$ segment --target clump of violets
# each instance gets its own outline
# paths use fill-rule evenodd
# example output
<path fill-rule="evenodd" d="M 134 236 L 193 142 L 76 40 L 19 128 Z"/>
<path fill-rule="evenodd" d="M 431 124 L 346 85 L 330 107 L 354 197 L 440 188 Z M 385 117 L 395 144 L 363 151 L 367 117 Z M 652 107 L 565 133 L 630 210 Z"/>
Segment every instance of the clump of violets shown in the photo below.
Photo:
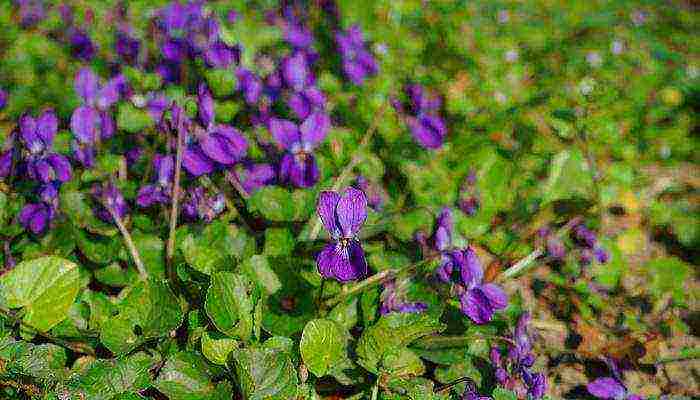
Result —
<path fill-rule="evenodd" d="M 391 101 L 394 107 L 404 118 L 416 142 L 423 147 L 429 149 L 437 149 L 441 147 L 447 134 L 447 127 L 440 114 L 442 103 L 441 99 L 437 95 L 429 93 L 423 86 L 416 84 L 411 84 L 406 87 L 406 94 L 409 100 L 407 108 L 405 107 L 397 100 Z"/>
<path fill-rule="evenodd" d="M 432 240 L 434 248 L 440 258 L 436 274 L 441 281 L 453 285 L 453 292 L 459 297 L 461 311 L 477 324 L 484 324 L 491 321 L 496 311 L 504 309 L 508 301 L 507 296 L 500 286 L 484 281 L 484 274 L 482 265 L 475 251 L 470 247 L 463 249 L 455 249 L 452 245 L 453 222 L 451 212 L 448 208 L 445 208 L 438 217 L 435 231 Z"/>
<path fill-rule="evenodd" d="M 616 363 L 612 360 L 606 360 L 609 367 L 612 373 L 612 377 L 604 377 L 598 378 L 588 384 L 587 389 L 590 394 L 600 399 L 621 400 L 644 400 L 641 396 L 631 393 L 625 385 L 618 367 Z"/>
<path fill-rule="evenodd" d="M 226 205 L 223 193 L 209 193 L 205 188 L 198 186 L 199 187 L 190 188 L 185 194 L 182 206 L 182 212 L 184 217 L 191 221 L 195 221 L 200 220 L 209 223 L 224 211 Z"/>
<path fill-rule="evenodd" d="M 336 33 L 335 38 L 341 56 L 342 68 L 345 76 L 354 84 L 359 86 L 363 84 L 366 78 L 377 74 L 379 69 L 378 64 L 374 57 L 367 48 L 363 39 L 362 31 L 358 25 L 354 25 L 346 30 Z"/>
<path fill-rule="evenodd" d="M 193 134 L 187 136 L 188 143 L 183 156 L 183 167 L 194 176 L 198 176 L 210 173 L 219 168 L 233 165 L 241 160 L 247 153 L 248 143 L 242 133 L 232 126 L 215 123 L 214 102 L 210 92 L 205 85 L 201 84 L 198 90 L 198 110 L 201 126 L 193 124 L 190 130 Z"/>
<path fill-rule="evenodd" d="M 391 312 L 404 313 L 418 313 L 426 311 L 428 307 L 425 303 L 419 302 L 410 302 L 406 300 L 406 291 L 410 282 L 408 279 L 392 279 L 383 284 L 384 289 L 380 297 L 381 304 L 380 309 L 380 314 L 384 315 Z"/>
<path fill-rule="evenodd" d="M 45 19 L 46 15 L 44 0 L 16 0 L 15 2 L 19 8 L 20 23 L 25 29 L 33 26 Z"/>
<path fill-rule="evenodd" d="M 583 224 L 579 224 L 573 228 L 574 239 L 581 245 L 582 249 L 580 259 L 581 263 L 585 265 L 590 264 L 591 260 L 594 259 L 599 263 L 603 264 L 609 261 L 609 253 L 599 245 L 597 235 L 591 230 Z"/>
<path fill-rule="evenodd" d="M 367 217 L 367 201 L 363 192 L 349 186 L 341 193 L 330 191 L 322 191 L 319 197 L 317 207 L 317 212 L 325 228 L 332 240 L 316 257 L 318 272 L 325 278 L 344 282 L 361 279 L 367 275 L 368 270 L 364 252 L 357 236 Z"/>
<path fill-rule="evenodd" d="M 532 339 L 528 327 L 530 319 L 530 313 L 524 313 L 519 318 L 514 331 L 512 341 L 508 346 L 507 354 L 503 356 L 497 347 L 491 348 L 490 359 L 496 369 L 495 376 L 499 385 L 509 390 L 515 391 L 519 398 L 539 399 L 543 397 L 547 389 L 546 377 L 541 373 L 536 373 L 531 370 L 535 360 L 535 356 L 533 352 Z"/>
<path fill-rule="evenodd" d="M 38 202 L 26 204 L 20 212 L 19 219 L 22 226 L 36 234 L 44 233 L 57 213 L 58 205 L 58 189 L 62 183 L 69 181 L 72 175 L 72 168 L 68 159 L 64 156 L 52 151 L 53 141 L 58 128 L 58 120 L 53 111 L 46 111 L 36 118 L 26 114 L 21 117 L 19 123 L 19 138 L 22 145 L 20 170 L 30 179 L 39 183 L 38 194 Z M 14 151 L 11 147 L 2 153 L 0 160 L 0 173 L 4 176 L 9 175 Z M 10 138 L 10 147 L 14 138 Z"/>
<path fill-rule="evenodd" d="M 84 67 L 76 74 L 74 88 L 83 101 L 83 105 L 75 109 L 71 117 L 70 126 L 75 139 L 72 143 L 73 157 L 86 167 L 92 167 L 94 163 L 96 144 L 113 136 L 116 130 L 116 126 L 110 111 L 110 107 L 118 102 L 126 87 L 126 78 L 121 74 L 116 76 L 103 85 L 100 85 L 98 76 L 94 74 L 90 68 Z"/>
<path fill-rule="evenodd" d="M 286 151 L 281 160 L 279 176 L 282 183 L 291 182 L 294 186 L 306 188 L 315 185 L 319 178 L 319 171 L 313 151 L 325 138 L 330 128 L 330 119 L 328 115 L 320 111 L 311 115 L 299 126 L 288 120 L 274 118 L 270 122 L 270 130 L 273 137 L 282 149 Z"/>

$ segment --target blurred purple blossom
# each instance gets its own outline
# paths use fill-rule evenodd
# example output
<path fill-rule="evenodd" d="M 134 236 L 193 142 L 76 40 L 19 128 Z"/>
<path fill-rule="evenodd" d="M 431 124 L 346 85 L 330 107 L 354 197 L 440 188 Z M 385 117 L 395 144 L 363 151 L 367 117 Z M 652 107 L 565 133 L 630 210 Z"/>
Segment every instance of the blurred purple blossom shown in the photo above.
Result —
<path fill-rule="evenodd" d="M 270 122 L 270 130 L 273 137 L 282 149 L 287 151 L 283 156 L 280 167 L 280 181 L 285 182 L 289 181 L 297 187 L 311 187 L 318 181 L 319 173 L 313 151 L 325 138 L 331 125 L 329 116 L 323 112 L 317 111 L 311 115 L 299 126 L 288 120 L 273 118 Z"/>
<path fill-rule="evenodd" d="M 453 252 L 454 262 L 455 266 L 459 267 L 462 282 L 464 289 L 460 295 L 460 303 L 462 312 L 466 315 L 476 324 L 483 324 L 491 321 L 495 311 L 504 309 L 507 306 L 508 300 L 507 296 L 500 286 L 492 283 L 483 283 L 483 269 L 481 263 L 473 249 L 469 247 L 461 252 L 457 251 Z"/>
<path fill-rule="evenodd" d="M 397 285 L 396 279 L 387 281 L 383 284 L 384 288 L 380 298 L 381 302 L 380 311 L 382 315 L 392 312 L 403 313 L 418 313 L 426 311 L 428 307 L 425 303 L 419 302 L 410 302 L 406 301 L 406 291 L 409 280 L 405 279 L 401 280 Z"/>
<path fill-rule="evenodd" d="M 362 85 L 367 77 L 373 76 L 377 74 L 379 69 L 378 64 L 374 57 L 365 45 L 360 27 L 356 24 L 344 31 L 336 33 L 335 39 L 342 59 L 342 68 L 344 73 L 349 80 L 356 85 Z"/>
<path fill-rule="evenodd" d="M 97 202 L 97 204 L 94 211 L 96 216 L 106 222 L 114 222 L 113 214 L 117 216 L 119 219 L 123 219 L 129 211 L 129 208 L 123 195 L 117 186 L 111 182 L 106 182 L 108 183 L 97 184 L 92 187 L 92 194 Z"/>
<path fill-rule="evenodd" d="M 137 205 L 141 207 L 148 207 L 154 204 L 165 204 L 170 202 L 174 173 L 175 160 L 172 155 L 165 155 L 155 154 L 153 162 L 153 166 L 155 174 L 155 178 L 153 183 L 142 187 L 138 193 L 136 201 Z"/>
<path fill-rule="evenodd" d="M 44 183 L 55 181 L 65 182 L 71 179 L 72 171 L 70 163 L 66 157 L 57 153 L 51 152 L 54 138 L 58 127 L 58 119 L 53 111 L 45 111 L 36 119 L 26 113 L 19 120 L 20 132 L 19 137 L 25 148 L 23 159 L 27 175 L 32 179 Z"/>
<path fill-rule="evenodd" d="M 191 221 L 201 220 L 208 223 L 214 220 L 220 214 L 225 210 L 225 199 L 223 193 L 219 193 L 209 194 L 203 187 L 199 186 L 187 190 L 182 205 L 182 212 L 185 218 Z"/>

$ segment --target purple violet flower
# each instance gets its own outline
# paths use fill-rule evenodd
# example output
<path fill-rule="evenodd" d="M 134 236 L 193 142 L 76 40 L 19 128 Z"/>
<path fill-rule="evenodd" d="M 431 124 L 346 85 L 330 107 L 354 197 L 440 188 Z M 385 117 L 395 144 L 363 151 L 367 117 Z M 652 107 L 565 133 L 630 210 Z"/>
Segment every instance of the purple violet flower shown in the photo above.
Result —
<path fill-rule="evenodd" d="M 303 90 L 307 86 L 313 84 L 314 78 L 309 66 L 307 58 L 304 53 L 297 51 L 293 55 L 283 58 L 281 65 L 282 76 L 289 88 L 296 92 Z"/>
<path fill-rule="evenodd" d="M 137 60 L 141 46 L 141 44 L 139 40 L 131 36 L 125 32 L 119 32 L 116 36 L 115 45 L 115 49 L 118 55 L 129 63 L 133 63 Z"/>
<path fill-rule="evenodd" d="M 53 142 L 58 126 L 58 120 L 53 111 L 46 111 L 36 119 L 26 114 L 21 117 L 19 122 L 20 128 L 20 139 L 26 149 L 25 160 L 27 173 L 30 178 L 38 181 L 44 183 L 55 181 L 65 182 L 71 179 L 72 171 L 70 163 L 66 157 L 60 154 L 51 152 Z"/>
<path fill-rule="evenodd" d="M 291 181 L 296 187 L 312 187 L 319 180 L 319 173 L 313 151 L 325 138 L 331 125 L 329 116 L 323 112 L 318 111 L 311 115 L 299 126 L 288 120 L 273 118 L 270 122 L 270 130 L 274 138 L 281 147 L 288 152 L 282 157 L 280 168 L 280 180 L 284 182 Z"/>
<path fill-rule="evenodd" d="M 342 58 L 342 68 L 344 73 L 349 80 L 356 85 L 362 85 L 367 77 L 377 75 L 379 67 L 373 55 L 366 48 L 359 25 L 354 25 L 345 31 L 336 33 L 336 42 Z"/>
<path fill-rule="evenodd" d="M 318 271 L 324 278 L 333 279 L 343 282 L 360 279 L 367 275 L 368 269 L 363 250 L 357 236 L 367 217 L 367 201 L 363 192 L 349 186 L 340 194 L 330 191 L 324 191 L 320 194 L 317 206 L 317 212 L 325 228 L 334 242 L 328 244 L 316 257 Z"/>
<path fill-rule="evenodd" d="M 289 97 L 287 101 L 288 106 L 299 119 L 303 120 L 316 111 L 321 111 L 325 109 L 326 103 L 326 98 L 322 91 L 314 86 L 309 86 L 297 92 L 293 92 Z"/>
<path fill-rule="evenodd" d="M 72 27 L 69 37 L 70 48 L 71 48 L 72 55 L 82 61 L 88 62 L 92 60 L 97 50 L 95 45 L 90 38 L 87 33 L 79 29 L 73 29 Z"/>
<path fill-rule="evenodd" d="M 38 235 L 44 232 L 48 227 L 56 212 L 54 208 L 47 204 L 42 202 L 37 203 L 29 203 L 24 206 L 19 215 L 19 219 L 20 223 L 25 229 L 29 229 L 33 233 Z"/>
<path fill-rule="evenodd" d="M 129 211 L 129 208 L 119 188 L 111 182 L 93 185 L 92 194 L 99 204 L 94 209 L 96 216 L 106 222 L 114 222 L 112 214 L 115 214 L 119 219 L 123 219 Z"/>
<path fill-rule="evenodd" d="M 46 12 L 44 2 L 44 0 L 16 0 L 16 3 L 19 7 L 20 23 L 22 27 L 27 28 L 34 26 L 43 20 L 46 16 Z"/>
<path fill-rule="evenodd" d="M 154 204 L 165 204 L 170 202 L 174 173 L 174 169 L 175 161 L 172 155 L 167 156 L 156 154 L 154 157 L 153 163 L 155 174 L 155 183 L 144 186 L 139 190 L 136 201 L 137 205 L 141 207 L 148 207 Z"/>
<path fill-rule="evenodd" d="M 423 147 L 429 149 L 436 149 L 442 146 L 444 139 L 447 134 L 447 128 L 443 119 L 439 116 L 439 112 L 441 105 L 441 99 L 437 96 L 427 94 L 425 89 L 419 85 L 409 85 L 406 89 L 410 102 L 410 115 L 405 116 L 406 122 L 415 140 Z M 403 108 L 400 104 L 396 104 L 397 111 L 403 114 Z"/>
<path fill-rule="evenodd" d="M 217 164 L 229 166 L 239 161 L 245 156 L 248 146 L 246 139 L 238 130 L 228 125 L 214 123 L 214 102 L 208 89 L 202 84 L 199 88 L 198 96 L 199 106 L 199 116 L 204 128 L 194 126 L 194 135 L 196 142 L 195 144 L 188 135 L 189 143 L 183 157 L 183 166 L 190 174 L 197 176 L 213 172 Z"/>
<path fill-rule="evenodd" d="M 238 90 L 242 92 L 245 100 L 248 105 L 255 105 L 262 94 L 263 88 L 262 80 L 252 72 L 242 67 L 237 70 L 236 74 L 238 81 Z"/>
<path fill-rule="evenodd" d="M 381 295 L 381 299 L 380 314 L 384 315 L 391 312 L 404 313 L 418 313 L 426 311 L 428 308 L 426 304 L 421 302 L 409 302 L 405 301 L 407 285 L 409 281 L 405 279 L 401 281 L 398 285 L 395 279 L 383 283 L 384 289 Z"/>
<path fill-rule="evenodd" d="M 469 317 L 475 324 L 483 324 L 491 321 L 495 311 L 504 309 L 507 306 L 508 300 L 507 296 L 500 286 L 492 283 L 483 283 L 483 268 L 474 250 L 469 247 L 461 252 L 457 251 L 453 252 L 455 263 L 460 269 L 461 277 L 465 290 L 460 296 L 460 301 L 462 312 Z"/>
<path fill-rule="evenodd" d="M 364 176 L 360 175 L 356 178 L 355 186 L 364 192 L 368 200 L 368 205 L 376 211 L 381 211 L 388 195 L 385 190 L 380 184 L 368 181 Z"/>
<path fill-rule="evenodd" d="M 238 165 L 234 168 L 233 173 L 235 177 L 231 179 L 237 179 L 245 191 L 250 195 L 262 187 L 270 184 L 275 179 L 275 172 L 273 167 L 268 164 L 260 163 L 262 164 Z"/>

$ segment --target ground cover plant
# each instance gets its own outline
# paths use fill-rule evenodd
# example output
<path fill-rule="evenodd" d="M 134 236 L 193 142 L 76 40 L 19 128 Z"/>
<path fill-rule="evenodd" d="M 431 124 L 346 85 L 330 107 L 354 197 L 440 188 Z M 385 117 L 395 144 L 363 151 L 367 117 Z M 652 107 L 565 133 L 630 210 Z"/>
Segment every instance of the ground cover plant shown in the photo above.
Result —
<path fill-rule="evenodd" d="M 700 242 L 698 120 L 700 81 L 697 4 L 690 2 L 327 0 L 291 1 L 0 0 L 0 399 L 464 399 L 664 399 L 700 397 L 698 270 Z"/>

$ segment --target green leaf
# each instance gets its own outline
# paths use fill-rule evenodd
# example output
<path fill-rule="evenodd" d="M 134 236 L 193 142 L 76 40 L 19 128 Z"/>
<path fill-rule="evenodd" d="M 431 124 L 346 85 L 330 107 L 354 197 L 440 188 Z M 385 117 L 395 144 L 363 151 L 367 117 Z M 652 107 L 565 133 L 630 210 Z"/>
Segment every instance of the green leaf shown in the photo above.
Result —
<path fill-rule="evenodd" d="M 288 354 L 277 349 L 266 348 L 260 345 L 233 351 L 230 359 L 231 368 L 234 370 L 244 396 L 245 400 L 285 400 L 293 398 L 297 390 L 298 378 L 294 367 Z"/>
<path fill-rule="evenodd" d="M 385 356 L 392 352 L 396 352 L 407 346 L 415 340 L 423 336 L 440 332 L 447 327 L 440 323 L 434 318 L 425 314 L 403 313 L 391 313 L 381 317 L 377 323 L 366 330 L 359 339 L 357 346 L 358 363 L 372 373 L 378 373 Z"/>
<path fill-rule="evenodd" d="M 154 122 L 146 110 L 137 108 L 130 103 L 121 103 L 118 108 L 117 121 L 116 120 L 118 129 L 131 133 L 138 133 L 149 127 L 153 126 Z"/>
<path fill-rule="evenodd" d="M 692 272 L 691 267 L 681 260 L 675 257 L 669 257 L 667 258 L 661 258 L 649 261 L 645 266 L 651 276 L 651 280 L 650 285 L 652 294 L 658 299 L 662 298 L 666 294 L 670 294 L 676 304 L 685 304 L 688 298 L 685 287 L 688 282 Z"/>
<path fill-rule="evenodd" d="M 67 354 L 65 349 L 53 344 L 47 344 L 37 345 L 30 343 L 15 340 L 9 336 L 0 336 L 0 362 L 3 367 L 0 373 L 0 378 L 18 378 L 22 376 L 31 377 L 44 384 L 48 384 L 55 383 L 65 378 L 66 371 Z"/>
<path fill-rule="evenodd" d="M 542 191 L 543 205 L 557 200 L 570 198 L 576 195 L 585 198 L 590 198 L 593 182 L 591 173 L 582 152 L 575 150 L 564 150 L 554 156 L 551 162 L 549 173 L 547 180 L 542 187 Z"/>
<path fill-rule="evenodd" d="M 341 329 L 334 321 L 323 319 L 316 319 L 308 322 L 303 331 L 300 343 L 300 350 L 302 358 L 308 369 L 318 377 L 325 376 L 333 365 L 341 361 L 346 355 L 345 333 Z"/>
<path fill-rule="evenodd" d="M 492 392 L 492 396 L 494 400 L 517 400 L 517 395 L 513 392 L 506 389 L 501 388 L 497 388 Z"/>
<path fill-rule="evenodd" d="M 211 275 L 211 283 L 206 295 L 205 308 L 206 312 L 218 330 L 230 336 L 246 341 L 250 339 L 253 333 L 253 308 L 258 299 L 251 287 L 251 283 L 248 278 L 242 275 L 229 272 L 218 272 Z"/>
<path fill-rule="evenodd" d="M 39 331 L 46 332 L 67 317 L 68 311 L 75 299 L 79 288 L 79 274 L 77 265 L 65 259 L 53 256 L 46 256 L 39 258 L 22 262 L 9 272 L 0 278 L 1 299 L 3 304 L 9 308 L 16 308 L 23 307 L 25 311 L 23 321 Z"/>
<path fill-rule="evenodd" d="M 216 338 L 216 335 L 211 332 L 205 332 L 202 336 L 201 340 L 202 352 L 205 357 L 214 364 L 221 365 L 225 365 L 227 360 L 228 354 L 235 349 L 239 347 L 239 342 L 236 340 L 228 338 Z"/>
<path fill-rule="evenodd" d="M 100 359 L 92 362 L 78 375 L 73 377 L 68 385 L 72 392 L 83 398 L 94 400 L 109 400 L 118 395 L 145 389 L 152 385 L 149 371 L 154 365 L 157 360 L 143 352 L 139 352 L 129 356 L 110 360 Z"/>
<path fill-rule="evenodd" d="M 241 261 L 251 255 L 255 250 L 255 241 L 235 226 L 222 221 L 215 221 L 204 228 L 201 233 L 191 233 L 186 236 L 180 245 L 182 251 L 188 264 L 202 273 L 209 275 L 227 265 L 229 259 Z"/>
<path fill-rule="evenodd" d="M 284 188 L 277 186 L 267 186 L 255 192 L 248 201 L 248 207 L 250 211 L 256 211 L 260 213 L 265 217 L 273 221 L 306 221 L 314 209 L 315 196 L 313 191 L 307 190 L 295 190 L 291 192 Z"/>
<path fill-rule="evenodd" d="M 170 357 L 162 368 L 154 385 L 158 390 L 164 394 L 171 400 L 208 400 L 214 391 L 215 387 L 211 380 L 211 369 L 200 355 L 192 352 L 178 352 Z"/>
<path fill-rule="evenodd" d="M 94 214 L 90 203 L 86 198 L 85 194 L 68 184 L 64 184 L 61 188 L 59 196 L 59 204 L 61 209 L 72 223 L 77 227 L 84 228 L 93 233 L 108 236 L 115 236 L 118 232 L 117 227 L 104 222 L 98 219 Z"/>
<path fill-rule="evenodd" d="M 268 295 L 273 294 L 281 288 L 282 284 L 276 274 L 271 268 L 269 264 L 267 256 L 255 255 L 241 264 L 241 271 L 262 287 Z"/>
<path fill-rule="evenodd" d="M 419 376 L 425 373 L 425 366 L 420 358 L 411 350 L 405 347 L 393 352 L 387 353 L 383 361 L 383 368 L 390 374 L 395 377 L 398 376 Z"/>
<path fill-rule="evenodd" d="M 124 354 L 149 339 L 167 336 L 182 323 L 184 316 L 177 298 L 163 281 L 155 280 L 138 282 L 135 286 L 122 289 L 128 293 L 116 308 L 116 314 L 101 324 L 100 339 L 109 350 L 116 354 Z"/>
<path fill-rule="evenodd" d="M 264 254 L 271 256 L 283 256 L 290 255 L 294 248 L 295 243 L 292 234 L 288 228 L 268 228 L 265 232 Z"/>
<path fill-rule="evenodd" d="M 165 245 L 162 239 L 152 234 L 144 234 L 135 232 L 132 235 L 133 240 L 143 263 L 150 276 L 157 279 L 164 278 L 165 276 Z M 123 254 L 126 259 L 131 260 L 130 254 Z"/>

